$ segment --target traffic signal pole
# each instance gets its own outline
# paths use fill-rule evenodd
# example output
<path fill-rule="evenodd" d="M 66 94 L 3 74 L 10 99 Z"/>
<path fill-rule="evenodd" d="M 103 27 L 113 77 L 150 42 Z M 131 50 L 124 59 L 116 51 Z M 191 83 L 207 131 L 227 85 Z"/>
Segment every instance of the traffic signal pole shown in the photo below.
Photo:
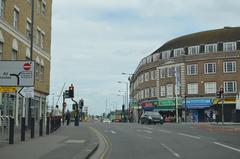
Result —
<path fill-rule="evenodd" d="M 74 126 L 79 126 L 79 114 L 78 103 L 72 98 L 70 99 L 76 104 L 76 108 L 75 121 Z"/>

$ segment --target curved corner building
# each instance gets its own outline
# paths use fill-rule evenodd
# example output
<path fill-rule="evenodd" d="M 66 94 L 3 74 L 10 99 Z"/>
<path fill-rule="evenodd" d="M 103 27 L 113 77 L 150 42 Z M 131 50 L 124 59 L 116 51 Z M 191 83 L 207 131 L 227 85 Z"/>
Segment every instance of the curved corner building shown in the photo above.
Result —
<path fill-rule="evenodd" d="M 239 121 L 240 115 L 238 105 L 236 108 L 240 84 L 240 27 L 224 27 L 223 29 L 219 29 L 200 32 L 178 37 L 167 42 L 150 55 L 142 59 L 130 80 L 130 97 L 131 117 L 137 122 L 142 111 L 145 110 L 153 110 L 158 111 L 165 117 L 176 117 L 176 109 L 180 120 L 199 122 L 206 121 L 212 121 L 215 115 L 222 122 L 222 112 L 224 115 L 224 121 Z M 225 99 L 221 100 L 220 94 L 217 93 L 220 89 L 224 91 L 223 95 Z"/>

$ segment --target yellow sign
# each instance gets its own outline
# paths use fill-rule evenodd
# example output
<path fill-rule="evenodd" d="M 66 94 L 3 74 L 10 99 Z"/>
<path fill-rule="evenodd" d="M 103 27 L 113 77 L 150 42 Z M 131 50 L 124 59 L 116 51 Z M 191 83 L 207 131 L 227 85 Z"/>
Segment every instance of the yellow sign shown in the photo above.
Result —
<path fill-rule="evenodd" d="M 226 97 L 228 98 L 224 98 L 224 103 L 227 104 L 232 104 L 236 103 L 236 98 L 232 97 Z M 214 99 L 213 102 L 214 105 L 219 104 L 221 104 L 222 100 L 221 102 L 221 99 Z"/>
<path fill-rule="evenodd" d="M 7 93 L 9 93 L 16 92 L 16 87 L 0 87 L 0 92 Z"/>

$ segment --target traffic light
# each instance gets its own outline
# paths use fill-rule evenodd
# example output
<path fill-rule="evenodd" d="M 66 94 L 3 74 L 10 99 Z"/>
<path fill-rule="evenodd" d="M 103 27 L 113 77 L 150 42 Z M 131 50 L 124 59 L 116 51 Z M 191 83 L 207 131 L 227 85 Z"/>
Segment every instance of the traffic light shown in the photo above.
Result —
<path fill-rule="evenodd" d="M 82 98 L 79 102 L 81 109 L 84 105 L 84 100 Z"/>
<path fill-rule="evenodd" d="M 69 95 L 69 90 L 65 90 L 64 97 L 65 98 L 70 98 Z"/>
<path fill-rule="evenodd" d="M 74 98 L 74 88 L 72 84 L 71 87 L 70 85 L 68 92 L 69 90 L 69 98 Z"/>
<path fill-rule="evenodd" d="M 125 105 L 123 103 L 122 108 L 122 112 L 125 112 Z"/>
<path fill-rule="evenodd" d="M 222 98 L 223 96 L 224 90 L 222 86 L 221 88 L 220 86 L 219 91 L 216 92 L 217 98 Z"/>

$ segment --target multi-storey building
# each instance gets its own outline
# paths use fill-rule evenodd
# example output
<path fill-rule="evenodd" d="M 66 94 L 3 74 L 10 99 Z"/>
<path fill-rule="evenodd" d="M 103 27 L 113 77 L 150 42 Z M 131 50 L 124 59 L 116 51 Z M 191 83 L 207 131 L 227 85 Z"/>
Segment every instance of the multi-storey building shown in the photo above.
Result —
<path fill-rule="evenodd" d="M 32 107 L 28 108 L 29 104 L 29 100 L 21 97 L 16 93 L 0 93 L 0 109 L 3 114 L 3 106 L 7 104 L 7 115 L 15 116 L 16 122 L 17 125 L 22 114 L 22 109 L 26 104 L 26 114 L 30 108 L 32 114 L 27 114 L 27 117 L 35 117 L 36 121 L 43 115 L 45 114 L 46 106 L 46 98 L 49 93 L 50 77 L 51 44 L 51 28 L 52 6 L 52 0 L 4 0 L 0 0 L 0 60 L 30 60 L 31 56 L 30 51 L 31 40 L 32 12 L 32 2 L 34 1 L 34 10 L 33 33 L 33 51 L 32 58 L 35 62 L 35 76 L 34 97 L 31 101 L 31 106 Z"/>
<path fill-rule="evenodd" d="M 223 105 L 224 109 L 225 121 L 233 121 L 236 117 L 236 96 L 239 92 L 240 82 L 240 70 L 240 27 L 225 27 L 222 29 L 212 30 L 195 33 L 179 37 L 171 40 L 167 42 L 150 55 L 142 59 L 130 81 L 130 98 L 132 98 L 132 105 L 135 105 L 135 109 L 142 110 L 158 110 L 162 114 L 167 116 L 176 114 L 176 107 L 178 108 L 180 117 L 185 118 L 185 112 L 187 117 L 186 119 L 190 121 L 207 121 L 216 113 L 218 116 L 221 122 L 222 110 L 222 103 L 220 99 L 216 97 L 216 92 L 222 87 L 224 91 L 224 100 Z"/>

